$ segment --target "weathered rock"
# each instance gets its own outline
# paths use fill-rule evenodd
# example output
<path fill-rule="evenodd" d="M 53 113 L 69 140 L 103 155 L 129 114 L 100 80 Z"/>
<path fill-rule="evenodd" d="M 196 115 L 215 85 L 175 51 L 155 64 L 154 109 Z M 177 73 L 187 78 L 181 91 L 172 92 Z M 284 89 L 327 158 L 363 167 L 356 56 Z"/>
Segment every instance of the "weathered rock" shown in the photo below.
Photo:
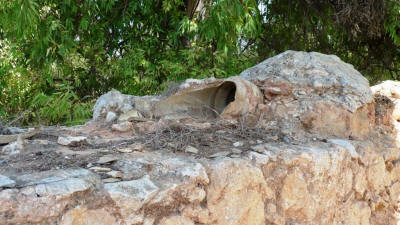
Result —
<path fill-rule="evenodd" d="M 132 110 L 131 110 L 122 114 L 118 119 L 118 121 L 122 122 L 125 121 L 131 121 L 143 118 L 143 115 L 138 111 L 134 109 Z"/>
<path fill-rule="evenodd" d="M 284 180 L 281 192 L 281 200 L 280 204 L 288 217 L 293 218 L 299 221 L 304 221 L 313 220 L 316 215 L 315 206 L 316 204 L 314 200 L 308 190 L 308 186 L 303 173 L 299 169 L 295 169 L 292 173 L 288 174 Z"/>
<path fill-rule="evenodd" d="M 221 151 L 223 152 L 218 152 L 213 154 L 207 157 L 211 158 L 224 157 L 225 157 L 229 155 L 231 153 L 227 151 Z"/>
<path fill-rule="evenodd" d="M 117 113 L 126 112 L 134 108 L 133 107 L 134 101 L 132 96 L 126 95 L 121 94 L 119 91 L 113 90 L 99 97 L 94 106 L 93 113 L 93 120 L 97 120 L 103 117 L 103 118 L 111 111 L 115 113 Z"/>
<path fill-rule="evenodd" d="M 375 94 L 379 94 L 390 98 L 394 100 L 395 99 L 400 99 L 400 82 L 388 80 L 389 81 L 385 81 L 377 85 L 371 87 L 372 92 Z"/>
<path fill-rule="evenodd" d="M 100 157 L 98 161 L 95 163 L 101 164 L 105 164 L 117 161 L 119 158 L 115 156 L 111 155 L 107 155 Z"/>
<path fill-rule="evenodd" d="M 69 206 L 82 203 L 93 197 L 94 191 L 99 184 L 96 176 L 88 171 L 84 170 L 61 170 L 57 171 L 45 172 L 34 174 L 27 174 L 30 176 L 19 176 L 16 180 L 18 189 L 7 189 L 0 192 L 0 224 L 54 224 L 57 220 L 57 218 L 62 216 L 65 211 Z M 101 202 L 100 197 L 98 202 Z"/>
<path fill-rule="evenodd" d="M 57 143 L 61 145 L 68 146 L 77 146 L 86 143 L 87 139 L 87 137 L 79 136 L 75 137 L 71 136 L 68 136 L 64 137 L 59 137 Z"/>
<path fill-rule="evenodd" d="M 161 129 L 162 128 L 162 124 L 152 121 L 148 121 L 144 122 L 141 122 L 137 123 L 134 125 L 134 129 L 138 131 L 140 133 L 152 133 L 157 131 L 157 129 Z"/>
<path fill-rule="evenodd" d="M 117 116 L 114 112 L 110 111 L 109 111 L 106 116 L 106 122 L 114 122 L 112 121 L 116 120 Z"/>
<path fill-rule="evenodd" d="M 25 145 L 25 141 L 19 136 L 18 136 L 17 140 L 13 142 L 10 143 L 2 148 L 1 152 L 4 154 L 12 154 L 12 155 L 20 153 L 22 151 L 23 151 Z"/>
<path fill-rule="evenodd" d="M 37 128 L 30 128 L 26 130 L 27 129 L 12 129 L 8 128 L 8 131 L 12 134 L 8 135 L 0 135 L 0 144 L 6 144 L 17 141 L 18 139 L 19 138 L 23 140 L 24 139 L 29 138 L 37 134 L 40 130 Z"/>
<path fill-rule="evenodd" d="M 241 154 L 242 152 L 243 151 L 237 148 L 232 148 L 231 152 L 232 150 L 232 153 L 237 154 Z"/>
<path fill-rule="evenodd" d="M 118 224 L 116 218 L 108 211 L 104 209 L 88 209 L 85 207 L 81 207 L 79 206 L 75 208 L 70 210 L 63 215 L 61 220 L 60 225 L 93 225 Z"/>
<path fill-rule="evenodd" d="M 15 187 L 16 183 L 16 182 L 8 177 L 4 176 L 0 174 L 0 188 L 10 188 Z"/>
<path fill-rule="evenodd" d="M 110 178 L 102 179 L 102 182 L 105 183 L 115 183 L 121 181 L 120 179 L 116 178 L 112 178 L 114 177 Z"/>
<path fill-rule="evenodd" d="M 98 172 L 109 172 L 112 170 L 110 168 L 104 167 L 92 167 L 88 169 Z"/>
<path fill-rule="evenodd" d="M 125 223 L 130 224 L 135 224 L 142 223 L 144 219 L 144 213 L 142 207 L 150 201 L 159 192 L 159 188 L 150 180 L 146 178 L 136 180 L 105 184 L 104 187 L 119 208 L 121 214 L 124 219 Z"/>
<path fill-rule="evenodd" d="M 378 125 L 382 125 L 386 126 L 386 130 L 398 141 L 397 146 L 400 146 L 400 97 L 399 92 L 400 82 L 396 81 L 386 81 L 382 83 L 371 87 L 372 92 L 375 94 L 375 104 L 376 122 Z"/>
<path fill-rule="evenodd" d="M 238 160 L 221 159 L 210 165 L 210 180 L 213 180 L 207 190 L 207 208 L 209 209 L 210 213 L 209 223 L 213 224 L 228 225 L 255 224 L 253 225 L 265 224 L 264 201 L 266 197 L 266 184 L 262 172 L 259 168 L 252 166 L 246 162 Z"/>
<path fill-rule="evenodd" d="M 194 222 L 187 218 L 180 216 L 170 216 L 172 217 L 164 218 L 162 219 L 159 224 L 162 225 L 195 225 Z"/>
<path fill-rule="evenodd" d="M 234 142 L 233 145 L 235 147 L 241 147 L 245 144 L 243 142 L 239 141 L 238 142 Z"/>
<path fill-rule="evenodd" d="M 200 151 L 198 149 L 192 146 L 188 146 L 185 148 L 185 152 L 190 153 L 196 154 Z"/>
<path fill-rule="evenodd" d="M 113 131 L 124 132 L 132 131 L 133 127 L 133 124 L 131 122 L 127 121 L 119 123 L 116 124 L 113 124 L 111 128 L 112 128 Z"/>
<path fill-rule="evenodd" d="M 122 177 L 122 173 L 119 171 L 111 171 L 106 173 L 108 177 L 109 176 L 115 178 L 121 178 Z"/>
<path fill-rule="evenodd" d="M 118 152 L 125 153 L 130 153 L 134 151 L 133 149 L 129 148 L 124 148 L 120 149 L 117 149 Z"/>
<path fill-rule="evenodd" d="M 313 52 L 309 53 L 304 52 L 286 51 L 242 72 L 239 76 L 253 82 L 258 86 L 267 98 L 260 114 L 264 116 L 266 120 L 277 120 L 282 130 L 287 132 L 296 131 L 293 135 L 301 136 L 301 129 L 321 135 L 332 135 L 345 138 L 351 136 L 364 137 L 369 134 L 373 111 L 372 104 L 373 100 L 368 81 L 350 65 L 343 62 L 337 57 Z"/>

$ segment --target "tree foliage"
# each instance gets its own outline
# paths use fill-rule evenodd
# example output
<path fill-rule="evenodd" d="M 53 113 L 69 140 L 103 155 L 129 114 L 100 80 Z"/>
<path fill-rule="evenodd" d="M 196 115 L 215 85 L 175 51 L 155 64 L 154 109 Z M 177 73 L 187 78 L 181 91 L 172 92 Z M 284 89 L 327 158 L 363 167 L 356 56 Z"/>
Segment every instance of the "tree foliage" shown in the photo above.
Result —
<path fill-rule="evenodd" d="M 12 121 L 17 116 L 19 123 L 74 124 L 89 118 L 93 101 L 101 94 L 113 88 L 128 94 L 140 95 L 157 93 L 163 90 L 167 83 L 189 78 L 224 77 L 234 75 L 264 59 L 288 49 L 320 52 L 339 55 L 343 60 L 353 64 L 373 82 L 387 78 L 398 79 L 400 50 L 399 18 L 400 2 L 379 0 L 302 0 L 296 1 L 284 0 L 91 0 L 0 0 L 0 117 Z"/>

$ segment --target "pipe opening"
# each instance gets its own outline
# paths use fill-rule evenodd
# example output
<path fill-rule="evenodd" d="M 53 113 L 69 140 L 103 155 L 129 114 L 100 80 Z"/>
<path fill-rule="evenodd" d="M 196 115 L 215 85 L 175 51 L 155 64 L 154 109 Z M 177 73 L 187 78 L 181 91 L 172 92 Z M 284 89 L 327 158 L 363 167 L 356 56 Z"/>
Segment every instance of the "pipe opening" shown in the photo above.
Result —
<path fill-rule="evenodd" d="M 224 82 L 216 91 L 214 98 L 213 104 L 213 108 L 215 109 L 218 114 L 221 114 L 228 105 L 235 100 L 236 88 L 236 86 L 234 82 L 227 81 L 229 82 Z"/>

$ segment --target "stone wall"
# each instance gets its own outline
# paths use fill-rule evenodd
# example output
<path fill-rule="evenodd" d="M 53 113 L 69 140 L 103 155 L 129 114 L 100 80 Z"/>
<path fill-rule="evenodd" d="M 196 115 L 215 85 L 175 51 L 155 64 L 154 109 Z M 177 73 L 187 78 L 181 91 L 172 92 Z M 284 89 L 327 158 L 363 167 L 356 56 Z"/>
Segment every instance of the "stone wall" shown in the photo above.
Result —
<path fill-rule="evenodd" d="M 400 151 L 397 144 L 397 117 L 392 113 L 395 106 L 380 107 L 381 102 L 374 101 L 374 93 L 397 99 L 393 91 L 389 94 L 376 87 L 371 91 L 367 80 L 350 65 L 343 63 L 338 57 L 314 53 L 288 51 L 265 61 L 232 79 L 243 79 L 258 87 L 259 91 L 251 92 L 252 88 L 238 94 L 251 93 L 250 99 L 256 99 L 262 93 L 262 100 L 238 102 L 241 98 L 236 98 L 234 104 L 242 110 L 235 111 L 230 105 L 229 124 L 239 129 L 244 126 L 242 117 L 252 117 L 251 125 L 259 132 L 272 131 L 236 140 L 227 135 L 221 137 L 231 143 L 223 145 L 175 146 L 173 152 L 170 147 L 176 145 L 175 141 L 153 148 L 145 141 L 139 144 L 140 136 L 161 138 L 160 127 L 172 130 L 178 125 L 204 133 L 214 132 L 222 135 L 233 131 L 228 129 L 214 128 L 218 123 L 214 120 L 192 121 L 188 112 L 175 111 L 174 119 L 161 113 L 155 118 L 154 109 L 160 110 L 160 106 L 183 93 L 191 93 L 193 87 L 218 87 L 224 80 L 188 81 L 180 86 L 180 90 L 170 96 L 142 97 L 122 95 L 115 90 L 100 98 L 95 108 L 95 120 L 83 126 L 68 128 L 45 128 L 46 132 L 58 137 L 81 136 L 86 143 L 59 142 L 37 135 L 31 140 L 25 140 L 24 148 L 13 156 L 7 151 L 3 151 L 0 166 L 0 208 L 0 224 L 54 224 L 73 225 L 119 224 L 142 225 L 328 225 L 394 225 L 398 223 L 398 205 L 400 193 Z M 102 156 L 82 168 L 74 167 L 25 172 L 13 169 L 12 159 L 30 154 L 38 158 L 38 148 L 41 153 L 56 152 L 62 157 L 75 157 L 81 153 L 87 157 Z M 121 141 L 133 140 L 128 147 L 121 147 Z M 1 167 L 1 163 L 10 163 L 8 167 Z"/>

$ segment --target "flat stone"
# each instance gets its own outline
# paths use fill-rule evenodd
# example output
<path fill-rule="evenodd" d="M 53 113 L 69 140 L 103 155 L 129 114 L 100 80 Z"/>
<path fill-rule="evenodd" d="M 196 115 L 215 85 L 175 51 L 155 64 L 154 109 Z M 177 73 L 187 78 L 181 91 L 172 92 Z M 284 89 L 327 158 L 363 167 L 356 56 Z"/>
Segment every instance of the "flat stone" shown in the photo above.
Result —
<path fill-rule="evenodd" d="M 185 152 L 190 153 L 196 154 L 200 151 L 198 149 L 192 146 L 188 146 L 185 148 Z"/>
<path fill-rule="evenodd" d="M 117 161 L 119 158 L 112 155 L 106 155 L 101 157 L 100 157 L 98 161 L 96 162 L 99 164 L 105 164 Z"/>
<path fill-rule="evenodd" d="M 125 148 L 121 149 L 117 149 L 118 152 L 123 153 L 132 153 L 133 151 L 133 149 L 128 148 Z"/>
<path fill-rule="evenodd" d="M 0 174 L 0 188 L 11 188 L 15 186 L 16 184 L 17 183 L 13 180 L 7 177 Z"/>
<path fill-rule="evenodd" d="M 218 152 L 207 157 L 211 158 L 224 157 L 225 157 L 229 155 L 231 153 L 227 151 L 221 151 L 223 152 Z"/>
<path fill-rule="evenodd" d="M 107 179 L 102 179 L 103 183 L 113 183 L 121 181 L 120 179 L 114 178 L 105 178 Z"/>
<path fill-rule="evenodd" d="M 129 181 L 125 181 L 113 183 L 109 183 L 104 185 L 105 190 L 108 191 L 112 199 L 116 202 L 117 206 L 122 207 L 122 214 L 126 214 L 124 212 L 131 212 L 139 209 L 145 204 L 149 201 L 158 193 L 159 189 L 151 180 L 146 177 L 140 179 Z"/>
<path fill-rule="evenodd" d="M 107 172 L 111 171 L 111 169 L 106 167 L 92 167 L 88 169 L 95 171 L 96 172 Z"/>
<path fill-rule="evenodd" d="M 77 136 L 75 137 L 71 136 L 67 136 L 65 137 L 59 137 L 57 143 L 61 145 L 68 146 L 77 146 L 86 142 L 87 141 L 87 137 L 81 136 Z"/>
<path fill-rule="evenodd" d="M 37 140 L 32 140 L 32 144 L 43 145 L 48 145 L 51 143 L 47 140 L 39 139 L 35 139 Z"/>
<path fill-rule="evenodd" d="M 232 153 L 238 154 L 241 154 L 242 152 L 243 151 L 237 148 L 232 148 L 231 152 L 232 150 Z"/>
<path fill-rule="evenodd" d="M 68 179 L 62 180 L 54 182 L 45 183 L 36 185 L 35 187 L 35 191 L 37 195 L 41 196 L 52 195 L 58 195 L 73 194 L 73 193 L 87 190 L 94 186 L 90 183 L 82 178 L 70 178 Z"/>
<path fill-rule="evenodd" d="M 328 139 L 327 142 L 335 144 L 344 148 L 348 151 L 352 158 L 358 158 L 360 157 L 358 153 L 356 152 L 355 148 L 349 141 L 341 139 Z"/>

